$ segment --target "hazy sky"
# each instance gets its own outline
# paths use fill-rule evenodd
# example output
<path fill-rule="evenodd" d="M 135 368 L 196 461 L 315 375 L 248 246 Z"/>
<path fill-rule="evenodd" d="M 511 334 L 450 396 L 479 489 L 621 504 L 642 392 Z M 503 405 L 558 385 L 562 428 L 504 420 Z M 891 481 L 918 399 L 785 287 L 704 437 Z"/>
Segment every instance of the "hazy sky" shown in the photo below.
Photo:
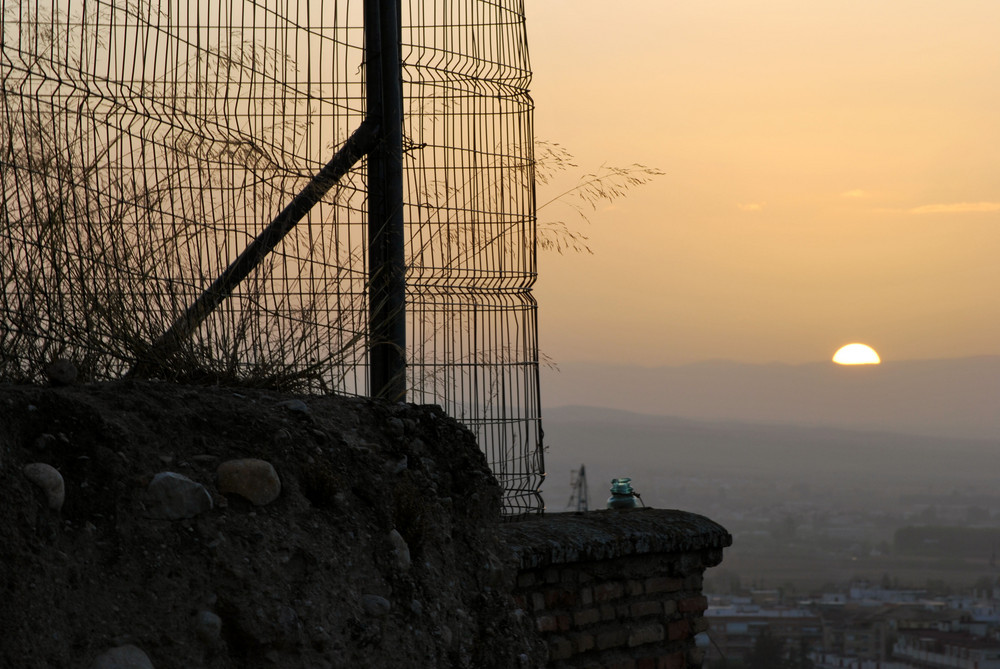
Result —
<path fill-rule="evenodd" d="M 720 358 L 751 362 L 826 361 L 840 345 L 857 340 L 874 346 L 885 361 L 1000 353 L 1000 2 L 994 0 L 526 0 L 538 138 L 566 146 L 584 169 L 641 162 L 667 173 L 582 224 L 595 255 L 544 253 L 539 263 L 541 350 L 555 359 L 670 364 Z M 572 216 L 552 205 L 539 213 L 542 220 Z M 540 202 L 556 191 L 551 186 L 540 191 Z"/>

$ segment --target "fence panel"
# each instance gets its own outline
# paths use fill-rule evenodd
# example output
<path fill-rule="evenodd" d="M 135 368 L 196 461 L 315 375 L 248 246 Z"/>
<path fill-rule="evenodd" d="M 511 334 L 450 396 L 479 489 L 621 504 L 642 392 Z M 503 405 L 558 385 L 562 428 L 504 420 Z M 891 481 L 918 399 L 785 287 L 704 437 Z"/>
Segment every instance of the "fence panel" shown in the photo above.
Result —
<path fill-rule="evenodd" d="M 4 207 L 0 208 L 0 380 L 38 383 L 45 363 L 59 356 L 73 359 L 85 380 L 121 378 L 310 180 L 366 117 L 362 0 L 86 0 L 2 0 L 0 180 Z M 472 428 L 506 491 L 511 515 L 542 508 L 537 492 L 542 473 L 535 314 L 534 164 L 523 3 L 516 0 L 402 0 L 401 7 L 404 113 L 404 189 L 407 248 L 408 400 L 441 405 Z M 317 392 L 367 393 L 368 287 L 365 172 L 363 163 L 348 173 L 153 374 L 177 380 L 257 384 Z"/>

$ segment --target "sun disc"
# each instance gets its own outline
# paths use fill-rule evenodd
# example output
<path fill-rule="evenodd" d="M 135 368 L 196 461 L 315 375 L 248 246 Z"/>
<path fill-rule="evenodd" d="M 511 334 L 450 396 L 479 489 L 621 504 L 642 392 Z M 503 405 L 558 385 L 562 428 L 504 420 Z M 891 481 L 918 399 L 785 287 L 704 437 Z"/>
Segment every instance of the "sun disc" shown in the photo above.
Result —
<path fill-rule="evenodd" d="M 869 346 L 859 343 L 853 343 L 844 346 L 837 350 L 833 357 L 833 362 L 844 365 L 880 364 L 881 360 L 876 351 Z"/>

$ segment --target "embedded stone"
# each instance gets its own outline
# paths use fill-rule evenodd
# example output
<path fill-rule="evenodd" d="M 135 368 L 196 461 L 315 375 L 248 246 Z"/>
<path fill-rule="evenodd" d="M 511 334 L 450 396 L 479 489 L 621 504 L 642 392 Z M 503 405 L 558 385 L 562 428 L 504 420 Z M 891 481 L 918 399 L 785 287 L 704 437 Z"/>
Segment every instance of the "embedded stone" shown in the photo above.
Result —
<path fill-rule="evenodd" d="M 367 614 L 374 617 L 381 617 L 387 615 L 391 609 L 391 603 L 386 599 L 380 596 L 372 594 L 366 594 L 362 596 L 362 606 Z"/>
<path fill-rule="evenodd" d="M 65 500 L 65 485 L 62 475 L 51 465 L 44 463 L 31 463 L 23 467 L 23 473 L 27 479 L 38 486 L 45 492 L 49 507 L 57 511 L 61 509 Z"/>
<path fill-rule="evenodd" d="M 300 627 L 300 619 L 298 614 L 295 609 L 289 606 L 279 606 L 277 612 L 277 622 L 279 627 L 283 629 L 286 634 L 295 634 Z"/>
<path fill-rule="evenodd" d="M 109 649 L 97 657 L 91 665 L 91 669 L 154 669 L 154 666 L 145 652 L 133 645 L 129 644 Z"/>
<path fill-rule="evenodd" d="M 278 406 L 283 407 L 292 412 L 307 414 L 312 413 L 310 408 L 304 401 L 297 399 L 289 399 L 278 403 Z"/>
<path fill-rule="evenodd" d="M 211 496 L 207 489 L 202 485 L 181 474 L 173 472 L 160 472 L 154 476 L 147 489 L 151 499 L 152 506 L 150 510 L 153 517 L 175 520 L 194 517 L 203 512 L 212 509 L 213 505 Z"/>
<path fill-rule="evenodd" d="M 386 430 L 392 438 L 398 439 L 403 437 L 405 433 L 405 427 L 403 421 L 398 418 L 392 417 L 385 422 Z"/>
<path fill-rule="evenodd" d="M 402 571 L 406 571 L 410 569 L 412 562 L 410 551 L 408 545 L 403 537 L 396 529 L 392 529 L 389 534 L 389 540 L 393 547 L 393 551 L 397 567 Z"/>
<path fill-rule="evenodd" d="M 210 644 L 218 641 L 221 635 L 222 621 L 220 617 L 213 612 L 207 610 L 203 610 L 198 613 L 196 620 L 196 632 L 198 637 L 203 641 Z"/>
<path fill-rule="evenodd" d="M 487 555 L 487 560 L 485 566 L 486 582 L 492 587 L 499 587 L 504 583 L 506 574 L 502 560 L 492 552 L 488 550 Z"/>
<path fill-rule="evenodd" d="M 384 465 L 384 470 L 388 473 L 396 475 L 401 473 L 408 468 L 408 459 L 406 455 L 404 455 L 398 460 L 387 460 Z"/>
<path fill-rule="evenodd" d="M 269 462 L 258 459 L 249 458 L 247 459 L 230 460 L 220 464 L 217 470 L 217 474 L 219 490 L 223 493 L 235 493 L 247 499 L 257 506 L 262 506 L 270 503 L 277 499 L 281 491 L 281 485 L 280 480 L 274 468 Z"/>

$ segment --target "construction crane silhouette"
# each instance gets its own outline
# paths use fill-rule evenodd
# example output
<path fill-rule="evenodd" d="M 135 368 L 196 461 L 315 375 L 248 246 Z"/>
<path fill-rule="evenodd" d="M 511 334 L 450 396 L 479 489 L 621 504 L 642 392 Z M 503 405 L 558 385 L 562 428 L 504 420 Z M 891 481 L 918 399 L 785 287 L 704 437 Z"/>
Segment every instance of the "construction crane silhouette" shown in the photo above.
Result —
<path fill-rule="evenodd" d="M 566 508 L 578 512 L 585 512 L 589 510 L 589 496 L 586 478 L 585 465 L 581 464 L 580 468 L 571 472 L 571 495 Z"/>

